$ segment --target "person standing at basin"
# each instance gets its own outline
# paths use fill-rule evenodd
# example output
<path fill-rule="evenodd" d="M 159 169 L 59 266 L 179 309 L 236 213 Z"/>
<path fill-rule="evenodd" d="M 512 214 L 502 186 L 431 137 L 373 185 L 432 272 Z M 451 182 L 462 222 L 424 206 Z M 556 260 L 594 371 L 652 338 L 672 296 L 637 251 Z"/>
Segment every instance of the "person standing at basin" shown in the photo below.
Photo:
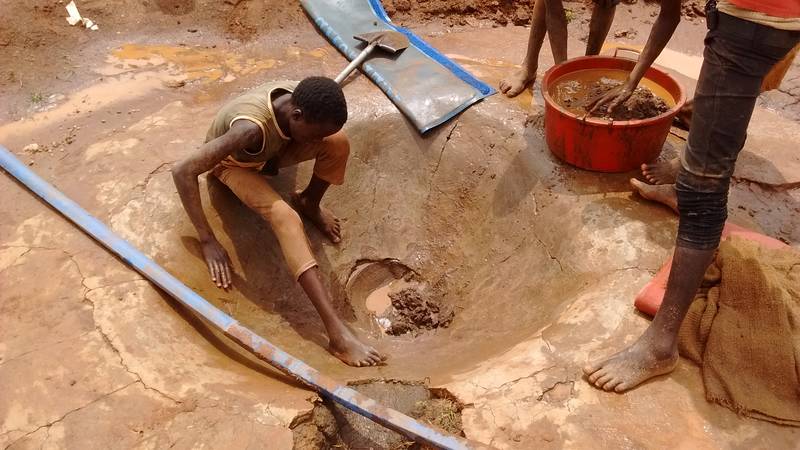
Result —
<path fill-rule="evenodd" d="M 216 238 L 203 211 L 197 177 L 209 171 L 224 184 L 245 204 L 264 218 L 274 231 L 290 271 L 303 289 L 321 317 L 329 338 L 329 351 L 348 365 L 367 366 L 380 364 L 386 358 L 356 337 L 334 310 L 330 293 L 324 284 L 298 212 L 309 219 L 333 243 L 341 242 L 340 220 L 319 204 L 331 184 L 339 185 L 343 183 L 349 151 L 349 141 L 341 130 L 347 119 L 347 108 L 344 94 L 337 83 L 326 77 L 311 77 L 298 82 L 273 82 L 262 85 L 228 102 L 217 114 L 208 132 L 203 146 L 172 168 L 173 178 L 183 205 L 198 234 L 204 258 L 213 281 L 219 288 L 228 289 L 231 285 L 231 261 L 226 251 Z M 278 175 L 278 169 L 314 159 L 314 172 L 306 189 L 293 195 L 289 205 L 271 186 L 266 176 Z"/>
<path fill-rule="evenodd" d="M 632 388 L 653 377 L 671 372 L 678 363 L 678 332 L 718 246 L 727 216 L 727 200 L 730 181 L 738 155 L 745 142 L 746 132 L 764 77 L 777 62 L 781 61 L 800 40 L 800 0 L 718 0 L 708 4 L 707 20 L 709 30 L 705 39 L 704 60 L 697 86 L 691 125 L 687 143 L 680 161 L 680 166 L 675 185 L 650 186 L 633 179 L 632 184 L 644 197 L 665 203 L 678 212 L 679 221 L 675 251 L 663 303 L 651 324 L 639 339 L 629 347 L 609 358 L 588 364 L 584 369 L 590 383 L 605 390 L 621 392 Z"/>
<path fill-rule="evenodd" d="M 559 64 L 567 60 L 567 22 L 562 0 L 537 0 L 533 7 L 532 22 L 527 51 L 520 70 L 500 82 L 499 90 L 509 97 L 515 97 L 534 82 L 537 74 L 539 54 L 546 33 L 548 34 L 555 64 Z M 627 100 L 636 88 L 644 74 L 664 48 L 674 32 L 680 20 L 680 0 L 662 0 L 660 12 L 653 26 L 643 51 L 636 65 L 626 81 L 620 86 L 610 91 L 591 105 L 592 109 L 596 110 L 604 106 L 611 109 Z M 598 55 L 613 21 L 615 10 L 619 0 L 593 0 L 594 5 L 585 55 Z"/>
<path fill-rule="evenodd" d="M 642 164 L 641 168 L 642 174 L 646 180 L 653 184 L 674 184 L 676 180 L 677 174 L 681 165 L 679 156 L 666 161 L 660 161 L 648 164 Z M 780 61 L 774 65 L 765 77 L 760 88 L 761 93 L 779 88 L 800 49 L 800 44 L 798 44 Z M 694 107 L 694 99 L 689 99 L 677 114 L 675 119 L 679 126 L 688 130 L 690 127 L 692 114 Z"/>

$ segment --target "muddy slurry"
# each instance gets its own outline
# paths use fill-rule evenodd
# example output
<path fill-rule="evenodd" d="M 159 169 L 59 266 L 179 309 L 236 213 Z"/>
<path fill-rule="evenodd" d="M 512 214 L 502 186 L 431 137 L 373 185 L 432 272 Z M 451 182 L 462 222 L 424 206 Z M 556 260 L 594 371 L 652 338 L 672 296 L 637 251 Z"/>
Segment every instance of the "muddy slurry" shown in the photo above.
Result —
<path fill-rule="evenodd" d="M 586 114 L 589 105 L 623 83 L 619 80 L 603 77 L 595 81 L 569 80 L 559 83 L 556 89 L 558 93 L 556 100 L 559 104 L 575 114 L 582 116 Z M 640 120 L 655 117 L 669 110 L 669 106 L 661 97 L 657 96 L 648 88 L 644 86 L 638 86 L 629 99 L 610 112 L 606 108 L 602 108 L 589 116 L 615 120 Z"/>
<path fill-rule="evenodd" d="M 385 316 L 379 318 L 379 323 L 382 319 L 390 323 L 385 333 L 396 336 L 409 333 L 416 335 L 426 330 L 432 330 L 438 328 L 446 328 L 451 324 L 455 314 L 453 310 L 447 306 L 433 300 L 415 288 L 406 288 L 398 292 L 390 293 L 391 307 Z"/>
<path fill-rule="evenodd" d="M 403 436 L 385 428 L 366 418 L 327 400 L 318 400 L 311 412 L 296 417 L 290 426 L 293 430 L 294 450 L 345 448 L 349 449 L 422 449 L 426 447 L 408 440 Z M 349 383 L 352 388 L 374 399 L 383 405 L 390 407 L 412 417 L 426 425 L 433 425 L 455 435 L 464 436 L 461 415 L 463 405 L 446 390 L 428 388 L 423 382 L 391 380 L 368 380 Z"/>

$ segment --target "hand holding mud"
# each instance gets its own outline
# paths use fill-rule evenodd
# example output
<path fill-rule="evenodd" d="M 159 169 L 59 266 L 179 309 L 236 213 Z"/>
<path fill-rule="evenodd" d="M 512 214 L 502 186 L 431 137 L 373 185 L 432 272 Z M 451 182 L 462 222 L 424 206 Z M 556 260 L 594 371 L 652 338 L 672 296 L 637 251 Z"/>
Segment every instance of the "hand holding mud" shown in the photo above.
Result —
<path fill-rule="evenodd" d="M 611 116 L 620 106 L 630 98 L 634 91 L 634 89 L 630 88 L 627 83 L 614 87 L 605 94 L 590 101 L 586 107 L 590 116 L 595 115 L 607 104 L 606 113 Z"/>

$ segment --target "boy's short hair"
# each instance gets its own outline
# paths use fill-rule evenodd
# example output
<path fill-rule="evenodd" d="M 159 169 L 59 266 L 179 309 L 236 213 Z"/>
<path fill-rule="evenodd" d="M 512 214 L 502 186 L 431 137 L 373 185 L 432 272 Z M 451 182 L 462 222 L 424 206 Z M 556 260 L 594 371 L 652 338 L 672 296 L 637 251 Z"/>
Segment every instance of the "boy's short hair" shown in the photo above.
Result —
<path fill-rule="evenodd" d="M 314 76 L 303 79 L 294 90 L 291 97 L 294 105 L 301 109 L 305 120 L 310 123 L 317 123 L 326 122 L 341 127 L 347 120 L 348 112 L 345 97 L 341 88 L 335 81 L 326 77 Z"/>

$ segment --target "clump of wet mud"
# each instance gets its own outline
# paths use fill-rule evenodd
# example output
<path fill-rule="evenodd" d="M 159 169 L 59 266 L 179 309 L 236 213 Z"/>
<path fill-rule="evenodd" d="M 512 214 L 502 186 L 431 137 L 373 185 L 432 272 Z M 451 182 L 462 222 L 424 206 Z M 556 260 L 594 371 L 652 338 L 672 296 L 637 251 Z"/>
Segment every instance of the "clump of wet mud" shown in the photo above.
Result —
<path fill-rule="evenodd" d="M 318 400 L 311 412 L 295 418 L 290 426 L 294 434 L 294 449 L 298 450 L 339 448 L 356 449 L 422 449 L 426 447 L 408 440 L 407 438 L 339 405 L 327 400 Z M 354 389 L 370 397 L 385 406 L 390 407 L 414 418 L 425 424 L 436 426 L 451 434 L 463 436 L 461 413 L 463 405 L 446 390 L 429 388 L 422 382 L 391 380 L 366 380 L 348 384 Z"/>
<path fill-rule="evenodd" d="M 384 317 L 391 324 L 385 331 L 391 335 L 399 335 L 410 333 L 416 335 L 425 330 L 432 330 L 438 328 L 446 328 L 451 324 L 454 317 L 454 311 L 450 308 L 425 296 L 417 289 L 410 287 L 394 293 L 390 293 L 391 307 Z"/>
<path fill-rule="evenodd" d="M 621 81 L 604 77 L 587 84 L 578 80 L 570 80 L 560 83 L 556 89 L 558 93 L 555 100 L 570 111 L 581 116 L 587 113 L 587 108 L 594 100 L 598 99 L 613 89 L 621 85 Z M 604 107 L 589 116 L 617 120 L 638 120 L 655 117 L 669 110 L 667 103 L 645 86 L 639 86 L 634 91 L 630 98 L 610 112 Z"/>
<path fill-rule="evenodd" d="M 349 275 L 345 288 L 345 294 L 357 318 L 370 325 L 370 332 L 395 336 L 410 334 L 415 337 L 424 332 L 450 326 L 455 316 L 454 308 L 445 300 L 447 290 L 444 279 L 431 285 L 425 281 L 421 275 L 395 259 L 385 259 L 376 261 L 359 261 Z"/>

